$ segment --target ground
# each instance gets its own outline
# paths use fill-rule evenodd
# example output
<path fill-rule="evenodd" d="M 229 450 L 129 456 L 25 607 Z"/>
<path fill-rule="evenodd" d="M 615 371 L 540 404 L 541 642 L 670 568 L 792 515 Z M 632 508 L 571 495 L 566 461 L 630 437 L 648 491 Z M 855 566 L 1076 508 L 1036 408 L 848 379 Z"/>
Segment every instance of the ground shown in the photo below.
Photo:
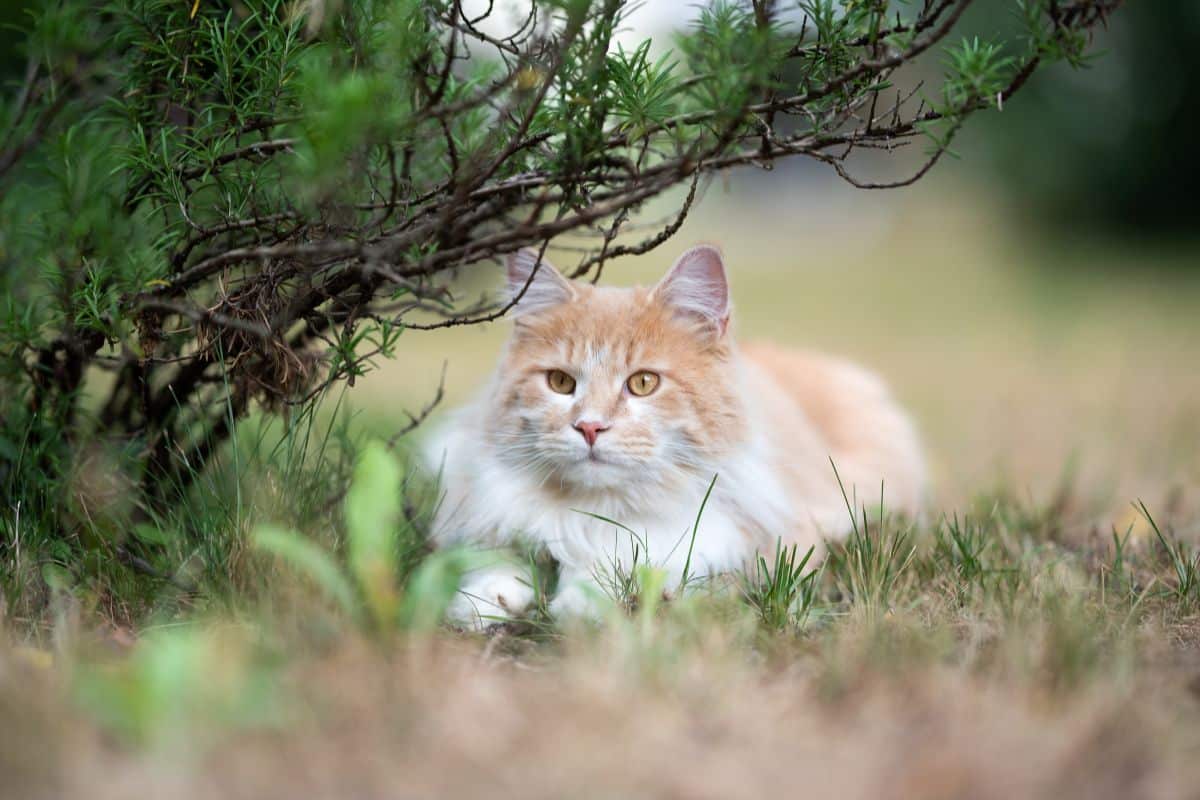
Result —
<path fill-rule="evenodd" d="M 57 588 L 36 620 L 14 605 L 0 652 L 0 795 L 15 797 L 611 797 L 755 797 L 773 794 L 854 797 L 1186 797 L 1200 791 L 1200 376 L 1191 365 L 1200 347 L 1200 281 L 1177 266 L 1197 249 L 1067 243 L 1031 236 L 1005 212 L 945 185 L 904 199 L 836 194 L 799 207 L 768 196 L 737 207 L 717 186 L 674 241 L 636 265 L 614 262 L 606 277 L 618 283 L 654 280 L 680 248 L 699 240 L 720 242 L 732 269 L 737 337 L 797 343 L 850 355 L 883 373 L 913 412 L 928 443 L 936 488 L 929 518 L 917 524 L 871 516 L 811 579 L 786 556 L 664 604 L 653 601 L 654 572 L 625 576 L 615 610 L 600 628 L 560 629 L 541 617 L 484 637 L 439 630 L 422 613 L 443 603 L 454 562 L 405 557 L 388 569 L 407 578 L 399 595 L 336 555 L 345 529 L 338 508 L 303 525 L 287 510 L 322 487 L 271 466 L 238 499 L 231 524 L 190 557 L 209 559 L 219 544 L 225 581 L 207 596 L 166 583 L 147 601 L 78 586 Z M 498 327 L 405 335 L 400 355 L 346 395 L 359 429 L 387 433 L 429 397 L 446 358 L 448 404 L 465 396 L 488 369 L 505 331 Z M 259 525 L 272 520 L 299 526 L 303 535 L 279 534 L 268 558 L 252 547 Z M 307 557 L 359 582 L 346 599 L 336 578 L 298 566 Z M 334 555 L 298 555 L 295 540 L 316 541 Z"/>

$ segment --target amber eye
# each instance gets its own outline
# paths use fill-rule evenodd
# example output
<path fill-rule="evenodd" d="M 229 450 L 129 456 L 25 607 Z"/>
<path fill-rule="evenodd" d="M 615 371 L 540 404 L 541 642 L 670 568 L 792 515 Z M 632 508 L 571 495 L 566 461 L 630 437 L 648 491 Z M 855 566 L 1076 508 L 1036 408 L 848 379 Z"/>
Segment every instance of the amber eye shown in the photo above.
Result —
<path fill-rule="evenodd" d="M 653 372 L 647 371 L 640 371 L 631 376 L 627 382 L 628 389 L 634 396 L 643 397 L 648 395 L 655 391 L 660 381 L 659 375 Z"/>
<path fill-rule="evenodd" d="M 554 369 L 549 371 L 547 375 L 548 384 L 554 392 L 562 394 L 572 394 L 576 385 L 575 379 L 565 372 L 561 370 Z"/>

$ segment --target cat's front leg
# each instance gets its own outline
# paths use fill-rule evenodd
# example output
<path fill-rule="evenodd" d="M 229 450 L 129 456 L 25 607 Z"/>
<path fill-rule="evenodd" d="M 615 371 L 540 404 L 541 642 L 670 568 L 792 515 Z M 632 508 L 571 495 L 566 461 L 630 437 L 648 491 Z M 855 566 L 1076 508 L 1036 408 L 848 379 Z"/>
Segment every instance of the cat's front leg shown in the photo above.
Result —
<path fill-rule="evenodd" d="M 513 560 L 498 557 L 495 562 L 469 571 L 464 575 L 458 591 L 447 612 L 447 621 L 458 627 L 475 631 L 481 631 L 523 616 L 534 604 L 536 597 L 529 569 Z"/>

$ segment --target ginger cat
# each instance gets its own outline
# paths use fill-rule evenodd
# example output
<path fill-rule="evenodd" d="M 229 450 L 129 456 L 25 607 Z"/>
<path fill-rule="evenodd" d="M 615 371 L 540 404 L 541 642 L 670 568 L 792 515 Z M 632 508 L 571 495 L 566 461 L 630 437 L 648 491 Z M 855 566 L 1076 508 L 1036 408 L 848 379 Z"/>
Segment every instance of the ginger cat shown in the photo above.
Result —
<path fill-rule="evenodd" d="M 555 615 L 595 616 L 604 600 L 599 576 L 630 568 L 636 532 L 639 557 L 663 569 L 678 583 L 691 550 L 689 574 L 700 577 L 738 568 L 760 551 L 773 552 L 778 538 L 803 550 L 850 531 L 848 512 L 830 461 L 857 505 L 878 503 L 882 482 L 885 508 L 916 515 L 925 489 L 925 466 L 914 426 L 877 377 L 846 361 L 767 345 L 738 347 L 729 330 L 731 304 L 723 256 L 712 246 L 687 250 L 654 288 L 603 288 L 569 281 L 529 249 L 508 257 L 509 297 L 526 290 L 514 310 L 513 334 L 490 383 L 476 401 L 456 413 L 428 448 L 429 463 L 441 472 L 444 495 L 434 520 L 433 537 L 438 546 L 465 545 L 496 553 L 492 563 L 469 572 L 448 615 L 455 624 L 478 629 L 528 612 L 535 596 L 525 567 L 505 551 L 517 539 L 545 549 L 560 565 L 560 580 L 550 608 Z M 715 475 L 716 481 L 692 543 L 692 532 L 703 497 Z"/>

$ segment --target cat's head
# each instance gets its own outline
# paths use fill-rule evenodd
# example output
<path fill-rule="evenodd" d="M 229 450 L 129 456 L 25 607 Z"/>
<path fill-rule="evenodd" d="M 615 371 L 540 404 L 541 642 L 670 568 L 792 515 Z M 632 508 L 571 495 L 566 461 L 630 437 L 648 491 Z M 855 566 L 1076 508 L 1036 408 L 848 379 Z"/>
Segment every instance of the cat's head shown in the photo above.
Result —
<path fill-rule="evenodd" d="M 718 249 L 702 245 L 685 252 L 657 285 L 651 288 L 603 288 L 568 280 L 534 251 L 525 250 L 508 257 L 508 291 L 517 301 L 513 334 L 501 364 L 487 422 L 488 434 L 506 462 L 552 490 L 575 491 L 651 488 L 693 478 L 738 440 L 744 422 L 731 368 L 730 303 L 726 271 Z"/>

